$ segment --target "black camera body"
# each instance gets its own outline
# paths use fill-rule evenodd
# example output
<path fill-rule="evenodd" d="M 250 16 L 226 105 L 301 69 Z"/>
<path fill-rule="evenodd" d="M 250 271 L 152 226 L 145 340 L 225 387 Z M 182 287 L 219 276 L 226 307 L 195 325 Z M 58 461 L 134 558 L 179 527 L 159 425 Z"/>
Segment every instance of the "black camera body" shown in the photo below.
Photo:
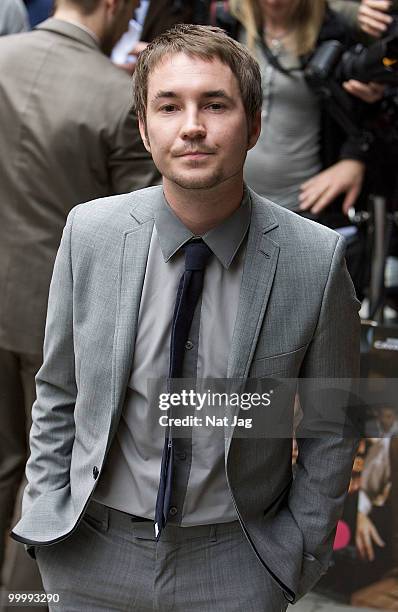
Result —
<path fill-rule="evenodd" d="M 342 43 L 336 40 L 327 41 L 320 45 L 307 65 L 305 73 L 308 81 L 316 87 L 330 78 L 339 83 L 352 79 L 364 82 L 374 81 L 379 83 L 383 83 L 393 86 L 398 86 L 398 16 L 394 16 L 394 20 L 388 31 L 387 35 L 380 40 L 367 47 L 361 44 L 356 45 L 353 49 L 347 50 Z"/>
<path fill-rule="evenodd" d="M 398 145 L 398 15 L 394 15 L 394 19 L 386 35 L 380 40 L 367 47 L 361 44 L 349 49 L 337 40 L 330 40 L 323 43 L 318 47 L 306 66 L 305 75 L 308 83 L 317 95 L 323 99 L 330 112 L 347 134 L 356 137 L 362 144 L 365 151 L 376 139 L 389 144 L 395 149 Z M 367 114 L 368 119 L 364 122 L 362 117 L 358 116 L 353 107 L 353 99 L 340 85 L 351 78 L 365 83 L 372 81 L 386 85 L 384 99 L 373 109 L 369 107 Z"/>

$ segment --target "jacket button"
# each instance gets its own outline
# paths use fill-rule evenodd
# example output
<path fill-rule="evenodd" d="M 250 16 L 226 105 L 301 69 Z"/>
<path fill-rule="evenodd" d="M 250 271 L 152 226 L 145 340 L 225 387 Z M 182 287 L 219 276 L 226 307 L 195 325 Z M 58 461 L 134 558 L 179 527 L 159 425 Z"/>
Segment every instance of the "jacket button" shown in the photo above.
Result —
<path fill-rule="evenodd" d="M 99 470 L 97 466 L 94 466 L 92 472 L 94 480 L 96 480 L 97 479 L 99 474 Z"/>
<path fill-rule="evenodd" d="M 178 511 L 177 507 L 173 506 L 171 506 L 169 510 L 169 514 L 172 516 L 175 516 L 176 515 Z"/>

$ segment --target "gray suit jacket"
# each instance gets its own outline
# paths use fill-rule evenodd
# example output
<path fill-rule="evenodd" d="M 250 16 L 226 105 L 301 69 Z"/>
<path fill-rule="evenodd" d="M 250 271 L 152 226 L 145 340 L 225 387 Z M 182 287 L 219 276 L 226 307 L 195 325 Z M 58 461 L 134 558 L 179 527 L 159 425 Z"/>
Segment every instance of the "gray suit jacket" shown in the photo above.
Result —
<path fill-rule="evenodd" d="M 15 351 L 41 354 L 43 342 L 48 291 L 55 257 L 67 215 L 73 206 L 84 201 L 146 187 L 158 181 L 158 174 L 141 141 L 135 116 L 131 110 L 132 96 L 130 77 L 111 63 L 88 33 L 72 24 L 50 18 L 32 32 L 0 38 L 0 156 L 2 160 L 0 167 L 0 347 Z"/>
<path fill-rule="evenodd" d="M 28 484 L 23 501 L 23 517 L 13 530 L 14 538 L 31 545 L 50 544 L 67 537 L 76 527 L 88 503 L 119 421 L 133 356 L 139 306 L 154 219 L 152 203 L 161 197 L 161 187 L 152 188 L 79 206 L 70 213 L 62 239 L 51 284 L 46 332 L 44 363 L 37 376 L 37 400 L 33 408 L 33 424 L 31 432 L 31 455 L 27 467 Z M 359 353 L 358 303 L 345 266 L 343 241 L 335 232 L 300 217 L 252 193 L 252 213 L 237 316 L 228 366 L 228 378 L 265 377 L 272 374 L 290 377 L 346 377 L 358 375 Z M 299 440 L 299 465 L 292 481 L 291 439 L 247 439 L 235 437 L 226 439 L 226 474 L 239 518 L 255 553 L 293 601 L 307 591 L 327 568 L 335 531 L 349 481 L 356 444 L 354 440 L 331 437 Z"/>

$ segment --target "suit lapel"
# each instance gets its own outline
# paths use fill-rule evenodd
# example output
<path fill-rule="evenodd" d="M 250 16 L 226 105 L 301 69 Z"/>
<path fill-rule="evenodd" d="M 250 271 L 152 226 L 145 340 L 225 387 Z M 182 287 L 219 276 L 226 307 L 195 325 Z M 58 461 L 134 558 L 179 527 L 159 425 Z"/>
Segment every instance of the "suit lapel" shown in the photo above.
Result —
<path fill-rule="evenodd" d="M 264 200 L 259 201 L 256 195 L 251 192 L 252 204 L 252 214 L 243 273 L 238 308 L 227 371 L 227 378 L 238 380 L 247 378 L 268 302 L 277 267 L 279 252 L 279 244 L 272 239 L 270 234 L 278 225 L 270 207 L 264 206 Z M 233 431 L 229 426 L 226 438 L 226 456 L 228 451 Z M 229 414 L 230 419 L 235 414 Z M 239 412 L 237 407 L 235 413 Z"/>
<path fill-rule="evenodd" d="M 154 221 L 152 207 L 148 206 L 147 202 L 142 201 L 131 213 L 134 224 L 133 228 L 123 233 L 122 240 L 117 302 L 117 307 L 112 366 L 112 414 L 113 426 L 110 433 L 110 440 L 118 422 L 118 418 L 122 409 L 125 391 L 132 363 L 136 336 L 139 310 L 142 291 Z"/>

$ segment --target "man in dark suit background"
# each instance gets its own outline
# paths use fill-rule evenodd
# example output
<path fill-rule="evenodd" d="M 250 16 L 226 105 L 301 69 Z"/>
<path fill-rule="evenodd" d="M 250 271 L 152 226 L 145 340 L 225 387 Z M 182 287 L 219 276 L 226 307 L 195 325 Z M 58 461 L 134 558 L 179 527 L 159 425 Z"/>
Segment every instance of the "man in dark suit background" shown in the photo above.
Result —
<path fill-rule="evenodd" d="M 143 147 L 135 116 L 131 109 L 131 85 L 129 77 L 110 62 L 107 56 L 128 25 L 139 0 L 58 0 L 55 16 L 41 24 L 34 32 L 5 37 L 0 40 L 0 129 L 1 133 L 0 196 L 1 201 L 0 220 L 0 391 L 1 411 L 0 434 L 0 569 L 4 553 L 4 536 L 10 525 L 17 492 L 20 486 L 27 456 L 26 430 L 30 425 L 30 410 L 35 397 L 34 376 L 41 364 L 47 295 L 54 259 L 67 214 L 74 205 L 82 201 L 144 187 L 153 183 L 157 175 L 150 156 Z M 26 587 L 29 581 L 25 575 L 20 588 Z"/>

